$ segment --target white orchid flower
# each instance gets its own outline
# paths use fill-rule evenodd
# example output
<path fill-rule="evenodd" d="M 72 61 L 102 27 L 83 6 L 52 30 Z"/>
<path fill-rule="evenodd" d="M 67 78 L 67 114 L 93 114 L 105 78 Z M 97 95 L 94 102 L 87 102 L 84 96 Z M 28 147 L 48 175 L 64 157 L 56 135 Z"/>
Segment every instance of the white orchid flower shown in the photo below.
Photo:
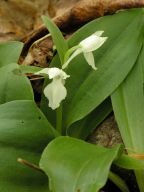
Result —
<path fill-rule="evenodd" d="M 40 71 L 34 74 L 38 75 L 42 75 L 47 74 L 49 78 L 49 79 L 53 79 L 51 83 L 46 86 L 44 90 L 44 94 L 47 98 L 49 101 L 49 107 L 50 107 L 54 110 L 59 107 L 62 100 L 64 100 L 67 94 L 67 91 L 64 85 L 66 79 L 71 76 L 66 74 L 63 70 L 53 67 L 55 68 L 45 68 Z"/>
<path fill-rule="evenodd" d="M 79 54 L 82 53 L 83 53 L 86 60 L 89 65 L 95 70 L 97 69 L 95 65 L 93 53 L 92 52 L 96 50 L 102 46 L 107 39 L 107 37 L 101 37 L 101 35 L 102 35 L 104 31 L 98 31 L 96 32 L 90 36 L 80 42 L 77 49 L 73 53 L 65 63 L 63 66 L 63 69 L 67 67 L 70 61 Z"/>

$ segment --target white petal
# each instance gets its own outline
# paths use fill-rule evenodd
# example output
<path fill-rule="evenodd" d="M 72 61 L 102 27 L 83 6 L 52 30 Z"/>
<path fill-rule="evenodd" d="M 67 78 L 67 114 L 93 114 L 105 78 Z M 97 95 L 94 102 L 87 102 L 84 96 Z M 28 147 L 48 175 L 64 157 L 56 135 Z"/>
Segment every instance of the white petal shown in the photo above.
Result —
<path fill-rule="evenodd" d="M 81 46 L 83 52 L 91 52 L 97 49 L 102 46 L 102 45 L 107 39 L 107 37 L 100 37 L 94 34 L 92 35 L 80 42 L 80 46 Z"/>
<path fill-rule="evenodd" d="M 71 76 L 68 75 L 62 70 L 58 68 L 49 68 L 48 75 L 49 75 L 49 79 L 58 78 L 65 79 Z"/>
<path fill-rule="evenodd" d="M 84 53 L 84 56 L 89 65 L 95 70 L 97 69 L 95 65 L 94 57 L 92 53 L 93 52 L 87 52 L 89 53 Z"/>
<path fill-rule="evenodd" d="M 105 32 L 103 31 L 97 31 L 93 34 L 99 37 Z"/>
<path fill-rule="evenodd" d="M 65 80 L 66 79 L 70 77 L 70 75 L 67 75 L 62 69 L 61 71 L 61 76 L 60 74 L 61 79 Z"/>
<path fill-rule="evenodd" d="M 61 76 L 62 70 L 58 68 L 54 67 L 55 68 L 48 68 L 48 73 L 49 79 L 52 79 L 56 77 Z"/>
<path fill-rule="evenodd" d="M 94 51 L 101 47 L 105 42 L 108 38 L 109 37 L 97 37 L 96 36 L 95 41 L 92 48 L 88 50 L 85 51 L 88 52 Z"/>
<path fill-rule="evenodd" d="M 50 106 L 53 110 L 59 107 L 62 100 L 64 100 L 67 94 L 67 91 L 62 82 L 61 79 L 54 79 L 52 82 L 45 87 L 44 92 L 45 96 L 48 98 L 49 102 L 49 108 Z"/>
<path fill-rule="evenodd" d="M 74 52 L 64 64 L 63 63 L 62 69 L 65 69 L 71 61 L 72 59 L 73 61 L 73 57 L 74 58 L 81 53 L 82 53 L 82 50 L 79 48 L 75 51 Z"/>
<path fill-rule="evenodd" d="M 62 70 L 58 68 L 54 67 L 55 68 L 45 68 L 35 73 L 37 75 L 41 75 L 45 74 L 49 76 L 49 79 L 58 78 L 56 77 L 63 79 L 65 79 L 71 76 L 68 75 Z"/>

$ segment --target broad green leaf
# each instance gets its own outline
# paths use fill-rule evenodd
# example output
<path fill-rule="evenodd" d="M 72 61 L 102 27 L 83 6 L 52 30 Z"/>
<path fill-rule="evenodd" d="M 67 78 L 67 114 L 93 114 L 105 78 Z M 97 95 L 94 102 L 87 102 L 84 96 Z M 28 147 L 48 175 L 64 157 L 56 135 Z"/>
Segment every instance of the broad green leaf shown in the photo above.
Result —
<path fill-rule="evenodd" d="M 14 41 L 10 41 L 12 42 L 1 43 L 0 46 L 0 67 L 4 66 L 11 63 L 17 63 L 18 60 L 23 47 L 23 43 Z"/>
<path fill-rule="evenodd" d="M 6 192 L 10 191 L 11 192 L 48 192 L 47 180 L 46 176 L 41 173 L 37 171 L 20 164 L 17 162 L 17 158 L 22 158 L 28 160 L 28 161 L 38 165 L 39 159 L 42 151 L 50 140 L 54 138 L 54 133 L 53 129 L 47 120 L 36 106 L 33 101 L 13 101 L 5 104 L 0 105 L 0 158 L 0 165 L 1 163 L 0 172 L 0 191 Z"/>
<path fill-rule="evenodd" d="M 104 17 L 101 19 L 92 23 L 89 27 L 89 29 L 91 25 L 94 33 L 97 29 L 105 31 L 104 36 L 107 36 L 108 38 L 107 42 L 98 50 L 94 53 L 96 64 L 98 71 L 90 70 L 82 56 L 73 60 L 69 65 L 67 72 L 71 77 L 67 80 L 68 96 L 65 102 L 66 104 L 64 113 L 67 114 L 66 119 L 66 123 L 67 127 L 72 124 L 72 123 L 81 119 L 91 112 L 93 110 L 119 86 L 121 82 L 125 79 L 127 75 L 134 65 L 142 45 L 142 33 L 143 21 L 142 19 L 143 13 L 141 9 L 136 9 L 128 11 L 121 12 L 112 16 Z M 80 38 L 81 34 L 85 34 L 85 28 L 75 35 L 80 41 L 81 37 Z"/>
<path fill-rule="evenodd" d="M 49 18 L 45 16 L 42 16 L 42 19 L 48 30 L 52 36 L 53 41 L 56 47 L 58 54 L 60 58 L 61 64 L 63 64 L 64 60 L 64 58 L 65 54 L 68 49 L 68 47 L 67 43 L 64 38 L 61 32 L 54 22 Z"/>
<path fill-rule="evenodd" d="M 110 114 L 111 111 L 112 113 L 112 108 L 111 103 L 109 99 L 107 99 L 93 111 L 87 116 L 83 119 L 71 125 L 67 130 L 67 134 L 70 136 L 83 139 L 86 139 L 91 132 Z"/>
<path fill-rule="evenodd" d="M 134 153 L 143 153 L 144 151 L 144 139 L 143 141 L 144 133 L 144 105 L 143 84 L 143 75 L 141 59 L 141 55 L 140 53 L 140 57 L 138 57 L 137 61 L 133 69 L 129 74 L 126 79 L 115 91 L 111 96 L 113 109 L 114 111 L 115 117 L 117 121 L 122 138 L 126 147 L 129 152 L 134 151 Z"/>
<path fill-rule="evenodd" d="M 142 63 L 143 75 L 143 83 L 144 81 L 144 58 L 143 60 L 144 56 L 144 39 L 143 42 L 143 46 L 140 54 L 141 54 L 139 59 L 140 60 L 138 61 Z"/>
<path fill-rule="evenodd" d="M 31 85 L 29 81 L 25 75 L 20 75 L 14 74 L 13 70 L 19 69 L 19 66 L 16 64 L 9 64 L 0 68 L 0 104 L 14 100 L 33 100 L 33 91 Z"/>
<path fill-rule="evenodd" d="M 96 192 L 105 185 L 108 177 L 110 167 L 113 161 L 117 157 L 120 147 L 121 146 L 117 146 L 113 148 L 109 149 L 87 143 L 81 140 L 76 139 L 68 137 L 59 137 L 54 140 L 47 146 L 42 155 L 40 162 L 40 166 L 46 173 L 48 175 L 52 192 L 74 192 L 78 191 L 85 192 Z"/>
<path fill-rule="evenodd" d="M 143 81 L 143 74 L 141 58 L 142 54 L 141 53 L 136 63 L 134 68 L 128 76 L 127 78 L 118 88 L 112 95 L 111 97 L 112 99 L 112 103 L 115 115 L 119 128 L 122 138 L 129 154 L 132 150 L 135 153 L 144 153 L 144 139 L 143 141 L 144 135 L 144 102 Z M 144 192 L 144 171 L 138 170 L 139 171 L 135 171 L 136 176 L 138 185 L 140 190 L 140 192 Z"/>

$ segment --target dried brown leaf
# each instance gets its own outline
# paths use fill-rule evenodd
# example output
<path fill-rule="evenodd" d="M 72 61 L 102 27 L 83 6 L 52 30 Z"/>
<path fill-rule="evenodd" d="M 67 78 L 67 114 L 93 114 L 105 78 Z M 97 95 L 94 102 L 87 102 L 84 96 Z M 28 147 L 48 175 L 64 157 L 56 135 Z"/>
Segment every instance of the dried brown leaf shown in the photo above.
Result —
<path fill-rule="evenodd" d="M 119 10 L 140 7 L 144 7 L 144 0 L 114 0 L 116 1 L 108 0 L 88 0 L 90 1 L 85 0 L 81 0 L 76 3 L 71 8 L 60 15 L 54 17 L 54 21 L 61 30 L 66 32 L 68 31 L 72 31 L 79 27 L 85 23 L 96 18 L 103 16 L 103 15 L 112 14 Z M 43 25 L 37 29 L 24 38 L 23 40 L 25 43 L 25 48 L 28 49 L 31 44 L 36 40 L 41 37 L 42 37 L 48 33 L 47 28 Z"/>

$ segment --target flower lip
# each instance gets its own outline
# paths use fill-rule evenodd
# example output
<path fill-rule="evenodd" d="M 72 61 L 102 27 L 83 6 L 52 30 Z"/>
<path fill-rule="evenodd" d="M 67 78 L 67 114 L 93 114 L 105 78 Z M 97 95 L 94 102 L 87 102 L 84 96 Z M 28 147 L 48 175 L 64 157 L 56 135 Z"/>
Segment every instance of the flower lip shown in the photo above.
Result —
<path fill-rule="evenodd" d="M 54 110 L 60 106 L 61 101 L 65 99 L 67 94 L 67 91 L 64 85 L 65 83 L 65 79 L 66 79 L 71 76 L 69 75 L 68 75 L 61 69 L 55 67 L 53 68 L 45 68 L 40 71 L 34 74 L 39 75 L 46 75 L 50 78 L 48 79 L 52 79 L 51 83 L 48 84 L 44 89 L 44 93 L 45 97 L 49 100 L 49 107 L 50 107 Z"/>
<path fill-rule="evenodd" d="M 49 101 L 49 105 L 48 103 L 49 107 L 50 107 L 54 110 L 59 107 L 62 100 L 64 100 L 67 94 L 67 91 L 65 87 L 64 86 L 63 81 L 62 83 L 61 79 L 58 79 L 54 78 L 52 82 L 46 86 L 44 90 L 44 94 L 47 98 Z"/>

